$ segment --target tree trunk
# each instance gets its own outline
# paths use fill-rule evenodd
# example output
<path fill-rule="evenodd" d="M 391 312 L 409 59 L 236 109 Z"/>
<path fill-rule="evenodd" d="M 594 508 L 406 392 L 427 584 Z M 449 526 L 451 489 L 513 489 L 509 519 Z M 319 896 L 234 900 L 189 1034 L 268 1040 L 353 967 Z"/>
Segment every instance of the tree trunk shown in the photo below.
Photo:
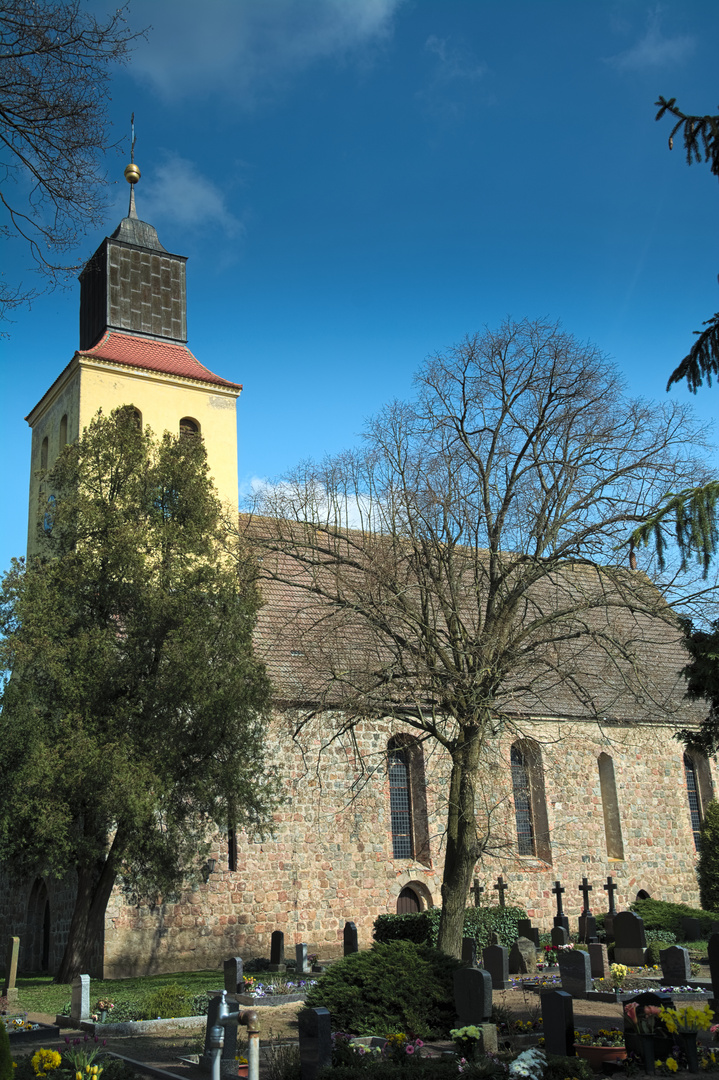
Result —
<path fill-rule="evenodd" d="M 465 908 L 475 866 L 479 853 L 475 812 L 475 796 L 481 741 L 478 726 L 473 726 L 464 730 L 462 743 L 453 754 L 450 787 L 446 852 L 441 890 L 442 906 L 438 936 L 438 947 L 448 955 L 461 958 Z"/>
<path fill-rule="evenodd" d="M 104 922 L 106 909 L 116 878 L 120 845 L 116 834 L 107 857 L 98 873 L 98 867 L 78 867 L 78 884 L 76 898 L 67 942 L 61 963 L 55 975 L 55 983 L 70 983 L 78 974 L 89 974 L 102 978 L 102 955 L 98 950 L 98 943 L 104 943 Z"/>

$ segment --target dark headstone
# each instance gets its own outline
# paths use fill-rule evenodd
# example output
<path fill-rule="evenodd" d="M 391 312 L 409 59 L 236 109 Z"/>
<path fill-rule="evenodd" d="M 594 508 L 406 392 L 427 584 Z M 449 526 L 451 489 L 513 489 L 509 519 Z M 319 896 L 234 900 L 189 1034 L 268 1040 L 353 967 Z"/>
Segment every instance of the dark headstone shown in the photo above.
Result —
<path fill-rule="evenodd" d="M 589 947 L 590 967 L 592 978 L 604 979 L 609 981 L 611 978 L 611 974 L 607 948 L 606 944 L 594 943 L 590 943 Z"/>
<path fill-rule="evenodd" d="M 300 943 L 295 946 L 296 964 L 296 975 L 302 975 L 310 973 L 310 965 L 308 959 L 308 945 L 305 943 Z"/>
<path fill-rule="evenodd" d="M 313 1080 L 320 1070 L 331 1065 L 332 1053 L 332 1037 L 329 1011 L 325 1008 L 302 1009 L 298 1015 L 299 1045 L 302 1080 Z"/>
<path fill-rule="evenodd" d="M 477 941 L 473 938 L 466 937 L 462 939 L 462 956 L 461 961 L 464 966 L 473 967 L 477 967 Z"/>
<path fill-rule="evenodd" d="M 271 947 L 269 971 L 285 971 L 284 939 L 284 932 L 277 930 L 271 934 Z"/>
<path fill-rule="evenodd" d="M 492 982 L 490 972 L 477 968 L 458 968 L 453 973 L 455 1006 L 458 1018 L 458 1026 L 478 1025 L 488 1022 L 491 1016 L 492 1008 Z"/>
<path fill-rule="evenodd" d="M 359 951 L 358 944 L 358 933 L 356 925 L 352 920 L 345 923 L 343 934 L 343 951 L 345 956 Z"/>
<path fill-rule="evenodd" d="M 692 917 L 683 917 L 681 920 L 682 932 L 685 940 L 692 941 L 698 940 L 701 936 L 701 925 L 700 920 Z"/>
<path fill-rule="evenodd" d="M 237 1070 L 235 1062 L 235 1058 L 237 1051 L 237 1024 L 231 1024 L 224 1028 L 224 1042 L 221 1053 L 221 1075 L 227 1075 L 231 1064 L 236 1075 Z M 212 1027 L 216 1025 L 222 996 L 222 992 L 216 992 L 211 995 L 208 1007 L 203 1058 L 202 1063 L 207 1067 L 211 1066 L 212 1060 L 212 1048 L 210 1042 L 210 1034 Z M 230 1000 L 229 1004 L 231 1009 L 237 1008 L 236 1004 Z"/>
<path fill-rule="evenodd" d="M 539 929 L 532 926 L 531 920 L 526 919 L 518 921 L 517 925 L 519 936 L 524 937 L 532 941 L 537 949 L 539 946 Z"/>
<path fill-rule="evenodd" d="M 228 994 L 235 994 L 244 990 L 243 963 L 242 957 L 233 957 L 224 961 L 224 987 Z"/>
<path fill-rule="evenodd" d="M 713 933 L 708 940 L 708 957 L 713 993 L 715 1000 L 719 1000 L 719 933 Z"/>
<path fill-rule="evenodd" d="M 618 912 L 614 917 L 615 962 L 630 966 L 642 966 L 644 962 L 644 952 L 646 948 L 646 939 L 643 920 L 632 912 L 628 911 Z"/>
<path fill-rule="evenodd" d="M 537 969 L 536 952 L 536 948 L 533 942 L 526 938 L 519 937 L 512 947 L 509 957 L 509 970 L 511 974 L 535 974 Z"/>
<path fill-rule="evenodd" d="M 573 1004 L 571 994 L 564 991 L 550 991 L 541 992 L 541 1006 L 545 1044 L 544 1048 L 547 1053 L 565 1056 L 574 1056 L 574 1031 Z"/>
<path fill-rule="evenodd" d="M 562 925 L 555 925 L 552 929 L 550 936 L 552 946 L 556 948 L 562 946 L 569 944 L 569 931 Z"/>
<path fill-rule="evenodd" d="M 614 923 L 615 913 L 606 913 L 604 919 L 604 929 L 607 942 L 614 942 Z"/>
<path fill-rule="evenodd" d="M 554 927 L 563 927 L 569 934 L 570 930 L 569 921 L 569 917 L 563 914 L 554 917 L 553 922 Z"/>
<path fill-rule="evenodd" d="M 586 915 L 582 914 L 579 918 L 578 923 L 578 941 L 588 943 L 597 940 L 596 918 L 590 914 Z"/>
<path fill-rule="evenodd" d="M 664 984 L 670 986 L 685 986 L 691 978 L 691 963 L 689 953 L 687 949 L 675 945 L 660 951 L 660 961 L 662 972 L 662 979 Z"/>
<path fill-rule="evenodd" d="M 585 998 L 588 991 L 592 990 L 592 981 L 589 955 L 581 950 L 575 949 L 561 952 L 558 960 L 562 985 L 562 989 L 576 998 Z"/>
<path fill-rule="evenodd" d="M 482 957 L 483 968 L 490 973 L 493 990 L 506 990 L 511 985 L 509 980 L 508 949 L 500 945 L 490 945 L 483 950 Z"/>

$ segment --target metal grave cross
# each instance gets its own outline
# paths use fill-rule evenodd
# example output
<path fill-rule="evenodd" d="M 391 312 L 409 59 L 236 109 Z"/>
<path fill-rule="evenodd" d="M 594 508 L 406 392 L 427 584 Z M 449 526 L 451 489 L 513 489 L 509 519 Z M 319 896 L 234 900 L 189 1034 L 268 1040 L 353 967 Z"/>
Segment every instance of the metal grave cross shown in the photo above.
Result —
<path fill-rule="evenodd" d="M 579 887 L 579 891 L 583 894 L 583 903 L 584 905 L 582 915 L 586 916 L 591 915 L 591 911 L 589 907 L 589 892 L 593 890 L 593 886 L 589 885 L 587 877 L 583 877 L 582 883 Z"/>
<path fill-rule="evenodd" d="M 565 891 L 564 887 L 562 887 L 560 881 L 556 879 L 552 893 L 556 896 L 557 908 L 557 916 L 560 917 L 564 915 L 563 908 L 562 895 Z"/>
<path fill-rule="evenodd" d="M 608 914 L 612 915 L 616 913 L 614 898 L 614 894 L 618 889 L 618 885 L 613 882 L 613 877 L 608 875 L 606 883 L 603 885 L 603 889 L 608 893 L 608 898 L 609 910 Z"/>
<path fill-rule="evenodd" d="M 479 907 L 481 903 L 481 895 L 484 891 L 484 887 L 479 885 L 479 880 L 475 877 L 473 884 L 472 891 L 474 895 L 474 906 Z"/>
<path fill-rule="evenodd" d="M 505 907 L 505 893 L 509 888 L 508 884 L 504 882 L 502 874 L 498 876 L 497 882 L 493 887 L 494 890 L 499 892 L 499 903 L 500 907 Z"/>

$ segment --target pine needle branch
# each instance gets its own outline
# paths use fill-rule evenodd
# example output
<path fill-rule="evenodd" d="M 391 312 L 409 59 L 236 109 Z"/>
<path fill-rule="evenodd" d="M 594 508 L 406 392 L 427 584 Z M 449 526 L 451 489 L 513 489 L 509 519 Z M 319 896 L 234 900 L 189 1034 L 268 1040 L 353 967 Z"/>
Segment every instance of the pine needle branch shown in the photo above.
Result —
<path fill-rule="evenodd" d="M 717 500 L 719 496 L 719 481 L 712 481 L 700 487 L 689 488 L 677 493 L 669 493 L 657 511 L 630 535 L 630 547 L 646 546 L 653 540 L 660 569 L 664 570 L 666 545 L 665 528 L 673 519 L 676 542 L 682 557 L 682 569 L 686 568 L 689 557 L 694 554 L 702 566 L 705 578 L 719 539 L 719 529 L 717 525 Z"/>

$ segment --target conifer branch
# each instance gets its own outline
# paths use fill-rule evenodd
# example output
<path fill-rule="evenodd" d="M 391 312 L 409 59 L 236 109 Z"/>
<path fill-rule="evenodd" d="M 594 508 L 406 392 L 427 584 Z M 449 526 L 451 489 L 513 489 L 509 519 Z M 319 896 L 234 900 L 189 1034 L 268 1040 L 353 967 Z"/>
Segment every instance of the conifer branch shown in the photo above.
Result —
<path fill-rule="evenodd" d="M 712 481 L 705 485 L 685 489 L 677 493 L 669 493 L 658 509 L 639 527 L 631 535 L 629 541 L 631 547 L 647 546 L 650 541 L 654 542 L 660 570 L 664 570 L 666 542 L 665 528 L 673 519 L 676 542 L 682 557 L 682 569 L 686 569 L 688 557 L 692 553 L 696 554 L 706 577 L 712 556 L 716 553 L 719 534 L 717 523 L 717 500 L 719 496 L 719 481 Z"/>

